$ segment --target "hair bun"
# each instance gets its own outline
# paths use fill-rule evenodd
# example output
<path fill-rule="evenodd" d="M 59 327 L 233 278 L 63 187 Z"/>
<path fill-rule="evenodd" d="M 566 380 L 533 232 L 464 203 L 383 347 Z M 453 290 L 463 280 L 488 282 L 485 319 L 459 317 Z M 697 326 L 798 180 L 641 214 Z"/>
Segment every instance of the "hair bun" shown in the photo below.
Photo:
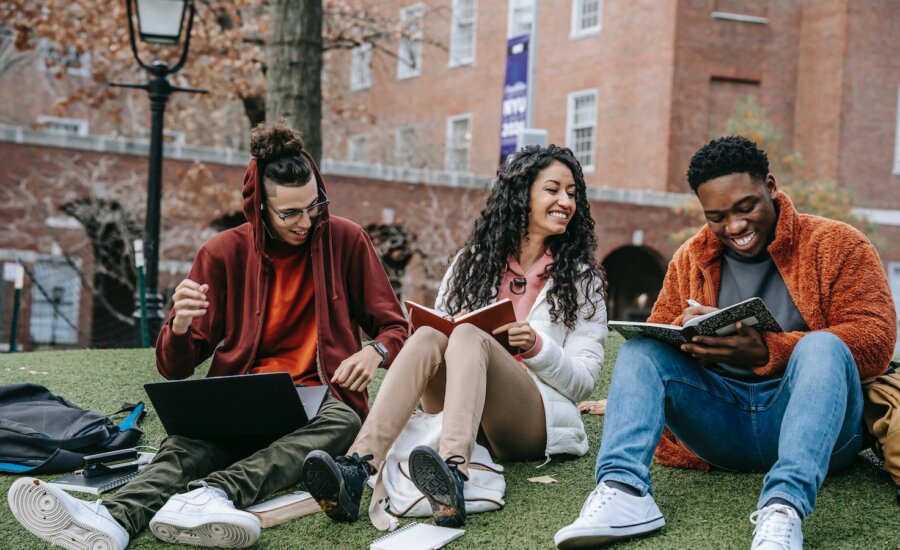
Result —
<path fill-rule="evenodd" d="M 258 124 L 251 132 L 250 154 L 260 162 L 269 162 L 285 156 L 300 156 L 305 147 L 298 131 L 290 127 L 285 120 L 276 122 Z"/>

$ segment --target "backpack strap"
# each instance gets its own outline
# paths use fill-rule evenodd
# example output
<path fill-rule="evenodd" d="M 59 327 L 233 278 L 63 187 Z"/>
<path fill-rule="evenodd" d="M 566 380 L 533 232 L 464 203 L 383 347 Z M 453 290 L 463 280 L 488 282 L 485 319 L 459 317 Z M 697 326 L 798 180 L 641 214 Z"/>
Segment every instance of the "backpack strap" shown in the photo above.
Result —
<path fill-rule="evenodd" d="M 113 414 L 130 411 L 130 414 L 119 423 L 118 430 L 107 443 L 106 446 L 109 450 L 113 450 L 134 447 L 142 435 L 142 431 L 137 428 L 137 424 L 147 412 L 143 401 L 136 404 L 125 403 L 120 410 Z"/>
<path fill-rule="evenodd" d="M 0 473 L 5 473 L 21 475 L 28 474 L 53 474 L 62 472 L 73 471 L 84 467 L 84 463 L 83 454 L 61 449 L 57 449 L 45 460 L 25 460 L 21 462 L 0 462 Z"/>
<path fill-rule="evenodd" d="M 129 403 L 123 403 L 122 407 L 112 415 L 124 412 L 131 412 L 128 416 L 122 420 L 118 426 L 120 430 L 136 429 L 136 425 L 141 421 L 146 413 L 146 409 L 143 402 L 139 402 L 135 404 Z"/>

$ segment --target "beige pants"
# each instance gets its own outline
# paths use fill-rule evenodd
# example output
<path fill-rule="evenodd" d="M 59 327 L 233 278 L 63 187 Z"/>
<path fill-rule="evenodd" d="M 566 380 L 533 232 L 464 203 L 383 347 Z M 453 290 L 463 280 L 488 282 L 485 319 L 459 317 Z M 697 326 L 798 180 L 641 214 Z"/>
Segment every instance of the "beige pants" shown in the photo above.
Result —
<path fill-rule="evenodd" d="M 416 405 L 421 401 L 425 412 L 432 414 L 443 411 L 442 431 L 438 453 L 445 459 L 458 455 L 468 461 L 480 427 L 490 451 L 497 459 L 514 461 L 541 458 L 544 454 L 546 443 L 545 413 L 539 389 L 524 367 L 489 335 L 472 325 L 464 324 L 455 329 L 449 338 L 436 330 L 426 327 L 417 330 L 407 341 L 386 375 L 370 413 L 349 452 L 375 456 L 371 464 L 379 469 L 388 450 L 407 422 Z M 468 476 L 467 464 L 462 464 L 459 471 Z"/>

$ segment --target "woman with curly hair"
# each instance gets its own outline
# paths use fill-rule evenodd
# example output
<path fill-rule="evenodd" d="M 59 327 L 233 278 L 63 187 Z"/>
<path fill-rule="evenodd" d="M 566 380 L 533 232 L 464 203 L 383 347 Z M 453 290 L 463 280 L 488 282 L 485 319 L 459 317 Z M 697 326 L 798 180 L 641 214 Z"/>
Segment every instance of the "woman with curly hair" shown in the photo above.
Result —
<path fill-rule="evenodd" d="M 409 458 L 412 480 L 430 502 L 437 525 L 458 526 L 465 522 L 463 483 L 468 477 L 468 464 L 477 436 L 499 460 L 532 460 L 559 453 L 585 455 L 589 446 L 576 404 L 590 395 L 600 374 L 606 336 L 605 277 L 594 256 L 597 246 L 581 167 L 570 150 L 552 145 L 524 147 L 499 171 L 487 203 L 466 242 L 445 275 L 434 307 L 457 315 L 505 298 L 512 300 L 518 321 L 497 328 L 493 334 L 505 332 L 520 354 L 514 357 L 490 335 L 469 324 L 459 325 L 449 337 L 429 327 L 419 328 L 409 339 L 386 376 L 370 414 L 347 455 L 333 459 L 319 450 L 309 454 L 301 476 L 328 516 L 337 521 L 355 521 L 365 479 L 382 465 L 386 454 L 419 402 L 427 413 L 444 412 L 439 448 L 416 447 Z"/>

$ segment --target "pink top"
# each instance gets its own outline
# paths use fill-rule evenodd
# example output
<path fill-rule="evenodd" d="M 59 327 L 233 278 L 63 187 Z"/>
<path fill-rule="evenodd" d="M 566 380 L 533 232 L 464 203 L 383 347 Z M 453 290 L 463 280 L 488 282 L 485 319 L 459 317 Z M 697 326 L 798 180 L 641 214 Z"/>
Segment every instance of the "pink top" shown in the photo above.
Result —
<path fill-rule="evenodd" d="M 518 321 L 524 321 L 527 317 L 537 298 L 549 278 L 543 275 L 546 267 L 553 263 L 554 259 L 549 250 L 541 257 L 525 272 L 512 254 L 507 261 L 507 267 L 501 274 L 501 279 L 496 300 L 498 301 L 507 298 L 511 300 Z M 525 358 L 533 357 L 540 352 L 542 345 L 540 335 L 536 334 L 536 340 L 532 348 L 520 355 Z"/>

